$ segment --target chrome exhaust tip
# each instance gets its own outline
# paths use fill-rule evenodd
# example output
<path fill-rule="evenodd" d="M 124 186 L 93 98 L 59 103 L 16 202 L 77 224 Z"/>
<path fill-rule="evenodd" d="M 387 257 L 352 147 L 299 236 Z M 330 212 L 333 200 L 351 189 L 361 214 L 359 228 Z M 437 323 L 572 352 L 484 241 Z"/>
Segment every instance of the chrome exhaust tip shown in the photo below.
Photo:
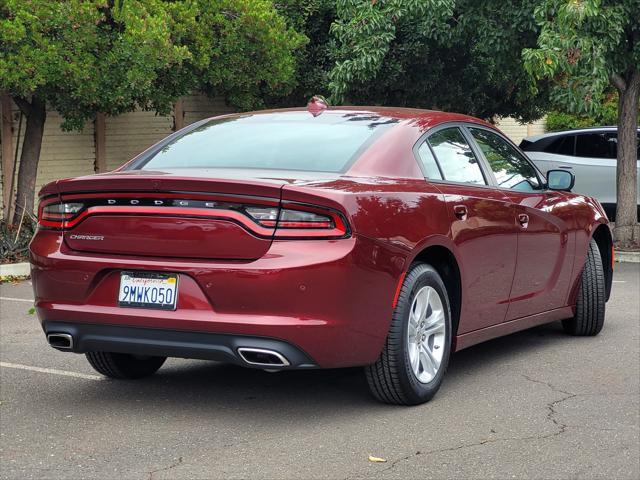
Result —
<path fill-rule="evenodd" d="M 73 350 L 73 338 L 70 334 L 60 333 L 52 333 L 47 335 L 47 340 L 50 346 L 57 349 L 66 350 Z"/>
<path fill-rule="evenodd" d="M 237 349 L 238 354 L 242 359 L 245 362 L 250 365 L 265 367 L 282 367 L 289 366 L 290 362 L 281 354 L 271 350 L 245 347 L 241 347 Z"/>

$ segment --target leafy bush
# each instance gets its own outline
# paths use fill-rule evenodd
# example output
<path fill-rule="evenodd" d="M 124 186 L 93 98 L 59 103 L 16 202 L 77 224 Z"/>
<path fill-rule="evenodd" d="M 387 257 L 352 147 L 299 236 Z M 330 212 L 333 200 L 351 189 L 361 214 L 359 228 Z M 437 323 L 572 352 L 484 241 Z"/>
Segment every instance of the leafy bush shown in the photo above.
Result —
<path fill-rule="evenodd" d="M 557 131 L 575 129 L 593 126 L 597 125 L 596 124 L 594 119 L 589 117 L 581 117 L 564 112 L 552 111 L 547 114 L 545 125 L 547 131 Z"/>
<path fill-rule="evenodd" d="M 20 225 L 11 225 L 4 221 L 0 221 L 0 264 L 21 262 L 28 260 L 28 247 L 36 227 L 36 222 L 31 217 L 25 217 Z"/>

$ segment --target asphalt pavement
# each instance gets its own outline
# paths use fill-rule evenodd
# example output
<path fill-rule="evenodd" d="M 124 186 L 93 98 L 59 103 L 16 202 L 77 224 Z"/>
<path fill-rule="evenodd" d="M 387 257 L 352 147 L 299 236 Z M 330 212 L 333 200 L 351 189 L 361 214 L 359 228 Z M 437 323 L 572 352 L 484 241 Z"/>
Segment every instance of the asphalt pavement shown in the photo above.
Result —
<path fill-rule="evenodd" d="M 640 473 L 640 264 L 617 264 L 603 333 L 594 338 L 573 338 L 562 333 L 560 324 L 551 324 L 475 346 L 454 355 L 442 389 L 431 403 L 415 407 L 379 405 L 369 394 L 361 369 L 270 373 L 208 362 L 170 359 L 155 377 L 139 381 L 121 382 L 102 379 L 90 367 L 83 356 L 55 351 L 47 345 L 37 320 L 30 312 L 32 294 L 29 282 L 0 285 L 0 478 L 117 478 L 122 479 L 213 478 L 472 478 L 596 478 L 639 479 Z M 369 462 L 369 455 L 386 459 L 384 463 Z"/>

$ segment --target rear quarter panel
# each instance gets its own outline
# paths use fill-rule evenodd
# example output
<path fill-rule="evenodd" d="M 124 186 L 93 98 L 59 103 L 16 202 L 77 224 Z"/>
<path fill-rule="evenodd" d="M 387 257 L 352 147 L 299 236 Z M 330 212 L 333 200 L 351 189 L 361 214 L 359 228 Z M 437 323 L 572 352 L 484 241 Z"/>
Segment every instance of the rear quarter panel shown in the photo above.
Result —
<path fill-rule="evenodd" d="M 352 312 L 351 318 L 354 330 L 369 331 L 377 352 L 381 350 L 391 322 L 395 293 L 404 273 L 417 253 L 428 246 L 436 244 L 454 248 L 450 239 L 450 223 L 445 206 L 444 198 L 439 190 L 422 179 L 351 178 L 320 184 L 301 186 L 284 186 L 282 194 L 283 201 L 292 201 L 322 205 L 339 210 L 344 213 L 352 229 L 354 237 L 368 241 L 359 243 L 360 247 L 353 251 L 357 269 L 368 272 L 366 284 L 350 285 L 352 289 L 364 290 L 352 296 L 354 302 L 360 302 L 366 297 L 368 316 L 358 315 L 358 304 L 344 306 Z"/>

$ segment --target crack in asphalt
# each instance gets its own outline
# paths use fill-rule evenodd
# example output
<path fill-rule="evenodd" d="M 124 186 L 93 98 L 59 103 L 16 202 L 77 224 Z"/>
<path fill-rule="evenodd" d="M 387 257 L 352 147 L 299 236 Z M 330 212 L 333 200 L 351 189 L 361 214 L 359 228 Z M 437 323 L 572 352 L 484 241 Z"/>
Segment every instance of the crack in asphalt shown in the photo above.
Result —
<path fill-rule="evenodd" d="M 476 442 L 451 447 L 432 450 L 423 452 L 419 451 L 401 458 L 395 460 L 386 468 L 382 471 L 388 471 L 394 468 L 399 464 L 418 456 L 427 455 L 460 450 L 499 442 L 516 441 L 537 440 L 549 438 L 564 434 L 570 426 L 560 421 L 557 417 L 558 413 L 556 409 L 559 404 L 581 395 L 563 390 L 548 382 L 541 381 L 530 377 L 521 373 L 522 377 L 531 382 L 545 386 L 554 392 L 565 395 L 562 398 L 546 403 L 547 412 L 546 419 L 554 424 L 557 429 L 555 432 L 541 435 L 534 435 L 523 437 L 489 438 Z"/>
<path fill-rule="evenodd" d="M 531 382 L 546 386 L 547 387 L 554 392 L 564 394 L 564 397 L 555 401 L 546 404 L 546 406 L 549 411 L 547 415 L 547 419 L 555 424 L 560 430 L 554 435 L 560 435 L 564 433 L 569 426 L 565 423 L 560 422 L 557 417 L 558 413 L 555 408 L 562 403 L 568 400 L 580 396 L 578 394 L 560 389 L 550 383 L 534 379 L 524 374 L 521 374 L 522 377 Z"/>
<path fill-rule="evenodd" d="M 183 463 L 183 457 L 181 456 L 174 463 L 166 467 L 150 471 L 148 474 L 148 480 L 153 480 L 153 476 L 157 473 L 163 471 L 167 471 L 179 466 Z"/>

